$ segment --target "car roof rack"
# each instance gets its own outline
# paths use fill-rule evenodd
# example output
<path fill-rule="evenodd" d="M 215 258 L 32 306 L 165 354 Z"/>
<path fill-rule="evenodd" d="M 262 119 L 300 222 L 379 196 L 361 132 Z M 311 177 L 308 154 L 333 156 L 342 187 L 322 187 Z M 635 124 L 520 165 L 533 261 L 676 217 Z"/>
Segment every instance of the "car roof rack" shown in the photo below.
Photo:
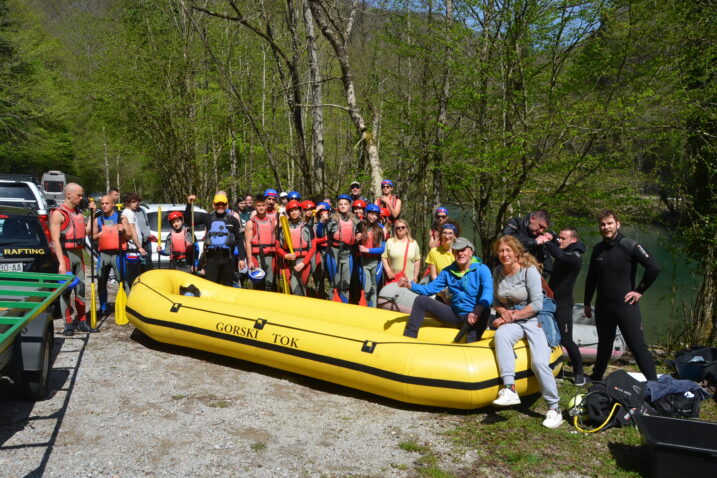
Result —
<path fill-rule="evenodd" d="M 0 179 L 4 180 L 23 181 L 29 181 L 38 184 L 34 176 L 30 174 L 0 174 Z"/>

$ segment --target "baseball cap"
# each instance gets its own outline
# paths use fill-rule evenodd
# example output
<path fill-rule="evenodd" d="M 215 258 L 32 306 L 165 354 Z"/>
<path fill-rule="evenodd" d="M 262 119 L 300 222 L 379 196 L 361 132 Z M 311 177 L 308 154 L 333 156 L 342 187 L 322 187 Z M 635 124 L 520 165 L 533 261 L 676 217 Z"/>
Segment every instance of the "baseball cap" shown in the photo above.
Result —
<path fill-rule="evenodd" d="M 475 247 L 471 241 L 464 237 L 459 237 L 453 242 L 451 246 L 452 250 L 461 250 L 467 247 L 471 248 L 474 252 L 475 251 Z"/>
<path fill-rule="evenodd" d="M 264 196 L 267 197 L 277 197 L 278 195 L 277 191 L 274 189 L 267 189 L 266 191 L 265 189 Z"/>
<path fill-rule="evenodd" d="M 288 197 L 288 193 L 284 191 L 282 191 L 279 195 L 280 198 Z"/>
<path fill-rule="evenodd" d="M 381 183 L 382 187 L 384 185 L 388 185 L 392 187 L 394 187 L 394 183 L 389 179 L 383 179 Z"/>
<path fill-rule="evenodd" d="M 214 196 L 213 203 L 214 204 L 221 203 L 228 204 L 228 199 L 226 195 L 224 194 L 217 194 Z"/>
<path fill-rule="evenodd" d="M 353 181 L 350 185 L 351 189 L 352 188 L 356 186 L 357 187 L 361 187 L 361 184 L 357 181 Z"/>

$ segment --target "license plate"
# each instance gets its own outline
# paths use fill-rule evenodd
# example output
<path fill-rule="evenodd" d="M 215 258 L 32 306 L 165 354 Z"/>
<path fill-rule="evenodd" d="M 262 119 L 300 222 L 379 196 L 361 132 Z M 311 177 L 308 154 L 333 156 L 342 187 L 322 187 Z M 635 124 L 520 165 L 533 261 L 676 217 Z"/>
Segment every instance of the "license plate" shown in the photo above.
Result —
<path fill-rule="evenodd" d="M 22 272 L 24 271 L 23 264 L 24 263 L 0 263 L 0 271 L 5 272 Z"/>

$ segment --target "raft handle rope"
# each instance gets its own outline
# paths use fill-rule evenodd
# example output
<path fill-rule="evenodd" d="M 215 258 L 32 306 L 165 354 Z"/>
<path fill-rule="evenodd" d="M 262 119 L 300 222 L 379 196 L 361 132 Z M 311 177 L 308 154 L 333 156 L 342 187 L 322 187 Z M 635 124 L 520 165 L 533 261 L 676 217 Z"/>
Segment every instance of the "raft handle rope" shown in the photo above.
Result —
<path fill-rule="evenodd" d="M 373 353 L 377 345 L 416 345 L 415 341 L 399 341 L 377 342 L 352 338 L 310 330 L 278 323 L 271 322 L 266 319 L 260 318 L 256 319 L 247 317 L 219 312 L 207 309 L 198 308 L 175 302 L 165 295 L 147 284 L 142 282 L 141 277 L 137 279 L 135 286 L 142 285 L 169 302 L 172 303 L 171 312 L 177 312 L 181 308 L 230 317 L 254 322 L 254 328 L 261 330 L 268 324 L 285 329 L 293 330 L 349 341 L 362 344 L 362 351 Z M 421 345 L 458 347 L 465 347 L 485 349 L 493 349 L 489 346 L 448 343 L 422 343 Z M 364 350 L 368 342 L 370 350 Z M 528 345 L 519 348 L 526 348 Z"/>

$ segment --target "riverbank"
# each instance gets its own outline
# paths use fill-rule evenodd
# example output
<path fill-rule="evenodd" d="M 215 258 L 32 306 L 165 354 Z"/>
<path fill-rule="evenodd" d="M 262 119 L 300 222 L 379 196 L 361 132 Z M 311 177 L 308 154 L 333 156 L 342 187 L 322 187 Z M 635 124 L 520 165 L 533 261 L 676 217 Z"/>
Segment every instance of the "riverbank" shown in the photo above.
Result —
<path fill-rule="evenodd" d="M 153 342 L 129 326 L 117 327 L 111 317 L 103 322 L 99 334 L 62 337 L 62 324 L 56 320 L 54 366 L 50 376 L 50 394 L 47 400 L 31 404 L 3 395 L 0 399 L 0 465 L 4 476 L 104 476 L 249 476 L 253 477 L 298 476 L 442 477 L 595 476 L 639 476 L 646 472 L 646 463 L 640 454 L 640 435 L 636 429 L 614 429 L 603 433 L 583 435 L 567 424 L 554 431 L 540 426 L 545 407 L 541 399 L 510 409 L 485 409 L 468 412 L 412 406 L 316 380 L 233 359 Z M 563 409 L 577 389 L 567 380 L 558 380 Z M 702 419 L 717 421 L 717 405 L 711 400 L 703 403 Z M 632 369 L 628 363 L 617 366 Z"/>

